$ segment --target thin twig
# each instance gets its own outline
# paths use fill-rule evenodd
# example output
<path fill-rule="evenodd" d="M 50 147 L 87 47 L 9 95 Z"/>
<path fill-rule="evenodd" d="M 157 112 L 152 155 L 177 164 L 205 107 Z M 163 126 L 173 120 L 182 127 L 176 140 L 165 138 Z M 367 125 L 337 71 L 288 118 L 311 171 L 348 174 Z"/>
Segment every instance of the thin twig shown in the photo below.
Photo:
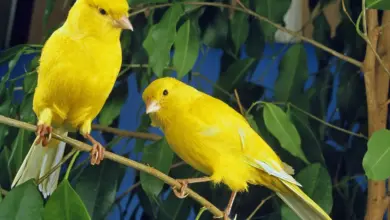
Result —
<path fill-rule="evenodd" d="M 7 195 L 8 191 L 4 190 L 5 189 L 0 188 L 0 194 L 4 195 L 5 197 Z"/>
<path fill-rule="evenodd" d="M 287 105 L 289 105 L 299 111 L 303 113 L 313 119 L 329 127 L 334 129 L 348 134 L 354 136 L 366 139 L 367 141 L 368 139 L 369 138 L 361 133 L 355 133 L 353 132 L 339 127 L 325 121 L 313 115 L 308 112 L 307 112 L 302 109 L 291 103 L 287 103 Z"/>
<path fill-rule="evenodd" d="M 331 54 L 356 66 L 361 68 L 363 63 L 350 57 L 344 55 L 318 42 L 310 38 L 306 37 L 299 33 L 290 30 L 280 25 L 261 15 L 260 15 L 253 11 L 247 8 L 235 7 L 229 4 L 226 4 L 214 2 L 178 2 L 174 4 L 196 5 L 217 7 L 228 8 L 243 12 L 254 17 L 259 20 L 263 21 L 278 29 L 291 35 L 301 40 L 311 44 L 314 46 L 319 48 Z M 130 16 L 133 16 L 143 12 L 148 9 L 150 10 L 160 8 L 167 7 L 173 5 L 173 4 L 168 3 L 164 4 L 156 5 L 152 6 L 138 10 L 130 14 Z"/>
<path fill-rule="evenodd" d="M 139 181 L 137 182 L 129 187 L 129 188 L 115 199 L 114 203 L 116 203 L 120 201 L 128 194 L 140 185 L 142 183 Z"/>
<path fill-rule="evenodd" d="M 327 122 L 315 116 L 304 110 L 289 102 L 272 102 L 260 101 L 256 101 L 258 102 L 254 102 L 247 111 L 249 113 L 256 105 L 260 104 L 264 104 L 269 103 L 283 105 L 288 106 L 286 107 L 290 106 L 294 108 L 302 113 L 315 120 L 327 126 L 344 133 L 354 136 L 366 139 L 367 141 L 368 139 L 368 137 L 361 133 L 355 133 L 353 132 L 342 128 Z"/>
<path fill-rule="evenodd" d="M 265 202 L 275 196 L 275 194 L 273 194 L 269 196 L 262 200 L 260 203 L 255 209 L 249 216 L 247 219 L 248 220 L 252 219 L 253 217 L 256 213 L 265 203 Z"/>
<path fill-rule="evenodd" d="M 157 141 L 161 139 L 162 137 L 158 135 L 150 133 L 138 132 L 127 131 L 115 128 L 104 126 L 97 124 L 92 124 L 92 129 L 114 134 L 123 137 L 127 137 L 143 139 L 148 140 Z"/>
<path fill-rule="evenodd" d="M 131 186 L 115 199 L 115 203 L 120 201 L 121 200 L 129 193 L 137 187 L 139 186 L 140 182 L 139 180 L 138 182 L 137 182 Z M 181 166 L 187 164 L 183 161 L 176 163 L 171 165 L 170 169 L 173 169 Z"/>
<path fill-rule="evenodd" d="M 65 179 L 67 180 L 69 178 L 70 172 L 74 164 L 74 163 L 80 152 L 81 151 L 77 151 L 73 156 L 70 162 L 65 175 L 64 178 Z"/>
<path fill-rule="evenodd" d="M 174 179 L 154 168 L 137 162 L 129 159 L 108 151 L 105 151 L 105 158 L 132 168 L 136 169 L 154 176 L 159 179 L 166 183 L 172 187 L 181 187 L 181 184 Z M 207 207 L 207 208 L 213 215 L 218 217 L 223 216 L 223 212 L 203 197 L 198 194 L 192 190 L 186 187 L 185 192 L 191 197 L 203 206 Z M 56 133 L 52 133 L 52 137 L 56 139 L 64 142 L 81 151 L 89 152 L 92 150 L 92 146 L 71 138 L 62 136 Z M 24 122 L 20 121 L 0 115 L 0 124 L 4 124 L 10 126 L 20 128 L 31 131 L 35 131 L 37 126 Z"/>
<path fill-rule="evenodd" d="M 72 149 L 71 152 L 70 152 L 64 157 L 63 158 L 58 164 L 49 170 L 49 172 L 48 172 L 43 176 L 36 181 L 37 185 L 38 185 L 44 181 L 42 180 L 44 180 L 48 177 L 56 170 L 72 156 L 76 151 L 75 149 Z"/>
<path fill-rule="evenodd" d="M 236 89 L 234 89 L 235 96 L 239 107 L 240 111 L 243 116 L 245 116 L 245 111 L 240 101 L 240 99 L 238 93 Z"/>

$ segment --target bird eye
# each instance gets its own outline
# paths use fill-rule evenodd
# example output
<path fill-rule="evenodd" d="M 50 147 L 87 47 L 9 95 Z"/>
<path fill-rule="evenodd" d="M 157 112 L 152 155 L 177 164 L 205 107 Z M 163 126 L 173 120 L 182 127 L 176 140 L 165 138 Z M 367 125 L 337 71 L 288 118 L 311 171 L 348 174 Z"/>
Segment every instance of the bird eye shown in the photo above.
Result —
<path fill-rule="evenodd" d="M 163 92 L 163 95 L 166 96 L 168 95 L 168 90 L 165 89 Z"/>
<path fill-rule="evenodd" d="M 104 9 L 100 8 L 99 9 L 99 13 L 103 15 L 106 15 L 107 13 Z"/>

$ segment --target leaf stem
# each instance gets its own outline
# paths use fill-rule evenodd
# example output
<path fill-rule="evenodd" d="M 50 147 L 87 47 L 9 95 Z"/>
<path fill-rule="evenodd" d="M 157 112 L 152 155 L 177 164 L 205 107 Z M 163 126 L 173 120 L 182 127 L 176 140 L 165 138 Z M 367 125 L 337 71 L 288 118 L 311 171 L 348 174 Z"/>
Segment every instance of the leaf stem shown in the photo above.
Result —
<path fill-rule="evenodd" d="M 334 125 L 323 120 L 300 108 L 293 104 L 289 102 L 283 103 L 285 102 L 271 102 L 261 101 L 257 101 L 253 103 L 247 111 L 249 114 L 253 107 L 254 107 L 259 104 L 265 104 L 270 103 L 275 104 L 284 105 L 288 107 L 292 107 L 297 110 L 315 120 L 329 127 L 344 133 L 346 133 L 350 135 L 362 138 L 368 140 L 368 137 L 364 135 L 361 133 L 355 133 L 353 132 Z"/>
<path fill-rule="evenodd" d="M 80 152 L 80 150 L 78 150 L 73 156 L 71 160 L 65 175 L 64 179 L 68 180 L 70 172 L 74 164 L 74 163 Z"/>
<path fill-rule="evenodd" d="M 260 203 L 255 209 L 249 216 L 246 220 L 249 220 L 253 218 L 253 217 L 256 213 L 265 203 L 265 202 L 275 196 L 275 194 L 273 194 L 269 196 L 262 200 Z"/>
<path fill-rule="evenodd" d="M 59 163 L 50 170 L 43 176 L 37 180 L 37 183 L 38 185 L 44 180 L 52 173 L 57 169 L 71 157 L 76 151 L 75 149 L 71 149 L 73 150 L 67 154 L 60 162 L 61 163 Z"/>
<path fill-rule="evenodd" d="M 329 123 L 311 114 L 291 103 L 286 103 L 287 106 L 290 106 L 294 108 L 302 113 L 319 122 L 325 125 L 334 129 L 351 135 L 354 136 L 366 139 L 367 141 L 368 139 L 369 138 L 360 133 L 355 133 L 345 129 L 339 127 Z"/>
<path fill-rule="evenodd" d="M 199 212 L 196 217 L 195 220 L 199 220 L 204 211 L 208 209 L 206 207 L 202 207 L 199 211 Z"/>
<path fill-rule="evenodd" d="M 108 151 L 105 151 L 105 158 L 132 168 L 136 169 L 154 176 L 159 179 L 166 183 L 172 187 L 181 187 L 181 184 L 174 179 L 154 168 L 135 161 L 116 154 Z M 188 188 L 184 190 L 189 196 L 205 207 L 215 216 L 222 216 L 223 212 L 210 202 L 209 201 L 192 190 Z M 80 151 L 90 152 L 93 148 L 88 144 L 79 141 L 72 138 L 63 136 L 56 133 L 52 133 L 52 137 L 56 139 L 64 142 L 70 145 L 76 149 Z M 0 124 L 2 124 L 14 127 L 20 128 L 34 132 L 36 130 L 36 126 L 25 122 L 20 121 L 0 115 Z"/>

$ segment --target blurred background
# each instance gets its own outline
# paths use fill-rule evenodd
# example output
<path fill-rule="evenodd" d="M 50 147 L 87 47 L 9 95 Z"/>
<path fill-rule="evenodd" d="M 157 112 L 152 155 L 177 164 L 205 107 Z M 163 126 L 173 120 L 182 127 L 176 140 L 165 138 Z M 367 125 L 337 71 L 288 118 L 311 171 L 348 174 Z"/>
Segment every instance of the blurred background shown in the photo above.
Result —
<path fill-rule="evenodd" d="M 330 55 L 325 56 L 310 44 L 302 43 L 306 54 L 301 64 L 307 69 L 307 81 L 305 81 L 305 92 L 314 87 L 320 92 L 306 93 L 314 100 L 326 100 L 321 119 L 326 123 L 336 124 L 343 129 L 359 133 L 367 133 L 366 128 L 362 128 L 358 114 L 354 111 L 365 105 L 364 84 L 360 69 Z M 323 147 L 322 151 L 329 169 L 330 181 L 335 184 L 334 179 L 341 181 L 340 188 L 330 189 L 330 205 L 325 201 L 327 207 L 337 219 L 362 219 L 364 215 L 366 188 L 366 182 L 361 165 L 361 161 L 366 148 L 366 142 L 348 134 L 339 134 L 330 129 L 321 134 L 319 148 Z M 139 173 L 132 168 L 123 168 L 123 173 L 112 176 L 115 181 L 107 177 L 95 181 L 114 181 L 117 186 L 112 192 L 116 195 L 110 197 L 110 206 L 87 208 L 93 219 L 194 219 L 201 207 L 190 199 L 180 200 L 171 195 L 169 187 L 165 186 L 161 194 L 161 200 L 152 201 L 139 187 Z M 297 32 L 310 39 L 320 40 L 330 47 L 342 53 L 362 59 L 364 47 L 359 41 L 347 34 L 355 30 L 343 13 L 340 0 L 290 0 L 281 23 L 288 29 Z M 68 11 L 74 0 L 0 0 L 0 52 L 19 45 L 42 45 L 54 30 L 59 27 L 66 18 Z M 256 100 L 273 100 L 275 93 L 275 83 L 279 78 L 281 60 L 292 43 L 300 43 L 299 39 L 278 30 L 271 41 L 258 37 L 260 44 L 264 41 L 264 45 L 255 48 L 260 55 L 253 70 L 244 77 L 247 84 L 240 84 L 238 91 L 248 96 L 243 97 L 243 105 L 247 108 Z M 145 124 L 144 106 L 141 99 L 141 94 L 145 85 L 139 75 L 147 73 L 128 68 L 118 81 L 115 95 L 122 94 L 120 98 L 110 96 L 109 106 L 112 100 L 120 100 L 121 105 L 106 110 L 93 122 L 130 131 L 146 131 L 161 135 L 160 131 Z M 217 95 L 219 81 L 228 68 L 226 62 L 234 60 L 226 58 L 226 48 L 210 46 L 207 42 L 202 42 L 199 54 L 190 74 L 185 76 L 182 80 L 209 94 Z M 94 131 L 93 136 L 103 143 L 112 146 L 112 151 L 138 161 L 142 161 L 143 147 L 151 143 L 151 141 L 144 142 L 130 138 L 117 138 L 110 134 Z M 13 97 L 16 106 L 26 99 L 26 82 L 21 77 L 33 70 L 37 63 L 35 49 L 31 49 L 30 53 L 21 55 L 12 70 L 11 79 L 15 79 Z M 129 50 L 137 43 L 140 48 L 147 32 L 148 21 L 147 15 L 141 14 L 131 20 L 136 31 L 135 37 L 130 38 L 128 33 L 123 34 L 122 45 L 125 52 L 123 63 L 124 67 L 139 64 Z M 239 213 L 237 219 L 246 219 L 258 205 L 269 193 L 259 187 L 253 187 L 251 193 L 240 195 L 237 199 L 232 213 Z M 221 209 L 225 206 L 229 193 L 223 186 L 215 190 L 200 184 L 197 189 Z M 280 219 L 280 211 L 272 211 L 277 206 L 277 202 L 269 202 L 251 219 Z M 76 192 L 80 193 L 78 187 L 78 177 L 90 175 L 81 164 L 89 154 L 82 154 L 77 161 L 78 167 L 72 175 Z M 235 58 L 241 61 L 253 56 L 248 53 L 248 42 L 244 42 Z M 195 172 L 184 165 L 170 174 L 175 176 L 190 176 Z M 352 13 L 353 19 L 357 19 L 360 2 L 346 1 L 347 6 Z M 9 70 L 9 57 L 0 62 L 0 76 L 5 75 Z M 128 0 L 135 10 L 152 1 Z M 205 16 L 202 21 L 205 26 L 215 20 L 212 16 Z M 264 124 L 260 111 L 255 114 L 257 125 Z M 352 150 L 353 145 L 365 146 L 358 151 Z M 106 213 L 95 214 L 98 208 L 104 209 Z M 211 214 L 204 214 L 201 219 L 210 219 Z M 104 169 L 116 169 L 115 165 L 110 164 Z M 308 133 L 300 133 L 303 139 L 308 138 Z M 275 5 L 277 0 L 269 1 L 262 2 Z M 2 187 L 6 189 L 9 183 L 3 181 Z M 356 158 L 350 161 L 345 158 L 349 155 Z M 133 191 L 126 194 L 130 186 L 134 186 Z M 295 162 L 299 167 L 303 167 L 302 162 Z M 353 78 L 349 76 L 347 72 L 354 72 Z M 164 207 L 159 213 L 155 207 Z M 303 140 L 306 145 L 314 142 Z M 175 157 L 172 163 L 181 161 Z M 87 197 L 80 196 L 85 203 Z M 363 119 L 363 124 L 367 125 L 367 120 Z M 354 95 L 349 89 L 357 91 Z M 248 1 L 255 5 L 257 1 Z M 324 74 L 328 74 L 330 78 L 325 78 Z M 161 18 L 161 13 L 154 17 Z M 349 112 L 355 116 L 348 117 Z M 65 164 L 62 171 L 67 170 Z M 72 137 L 80 138 L 79 134 Z M 231 1 L 216 1 L 228 3 Z M 357 197 L 360 201 L 355 203 Z"/>

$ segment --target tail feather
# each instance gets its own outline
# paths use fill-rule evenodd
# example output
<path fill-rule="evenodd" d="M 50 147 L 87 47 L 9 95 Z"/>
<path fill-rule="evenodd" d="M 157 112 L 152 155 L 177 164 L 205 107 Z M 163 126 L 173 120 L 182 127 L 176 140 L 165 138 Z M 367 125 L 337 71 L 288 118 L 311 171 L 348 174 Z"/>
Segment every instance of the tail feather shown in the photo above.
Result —
<path fill-rule="evenodd" d="M 15 177 L 12 184 L 11 188 L 12 188 L 25 182 L 28 180 L 33 178 L 37 180 L 46 174 L 62 160 L 65 148 L 65 143 L 55 140 L 51 140 L 48 145 L 44 147 L 40 144 L 35 144 L 37 139 L 35 140 L 26 156 Z M 48 178 L 47 178 L 39 184 L 39 189 L 42 193 L 45 198 L 52 194 L 56 188 L 58 184 L 60 169 L 56 169 L 53 173 L 50 174 Z M 66 136 L 68 132 L 61 132 L 55 131 L 61 134 Z"/>
<path fill-rule="evenodd" d="M 298 187 L 290 183 L 282 181 L 284 184 L 291 192 L 277 192 L 277 194 L 295 213 L 303 220 L 332 220 L 327 213 L 309 197 Z"/>

